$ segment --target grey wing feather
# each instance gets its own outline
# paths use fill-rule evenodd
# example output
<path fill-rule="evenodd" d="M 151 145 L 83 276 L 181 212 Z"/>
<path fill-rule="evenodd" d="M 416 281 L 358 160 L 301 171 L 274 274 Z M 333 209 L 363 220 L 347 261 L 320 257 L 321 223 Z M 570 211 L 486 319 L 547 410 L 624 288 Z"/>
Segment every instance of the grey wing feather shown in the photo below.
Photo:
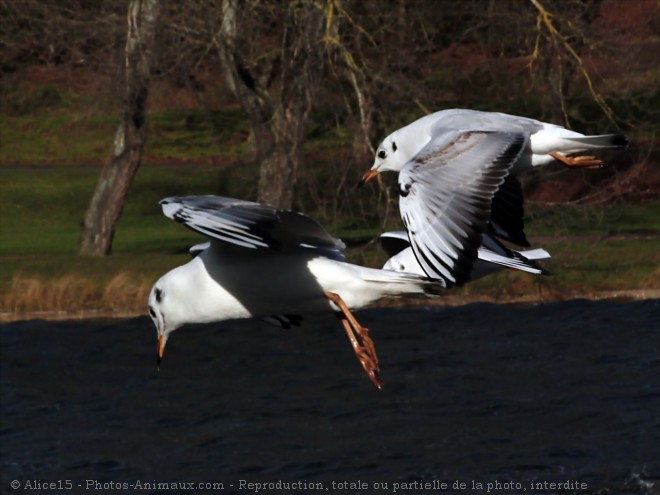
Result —
<path fill-rule="evenodd" d="M 493 197 L 527 143 L 527 135 L 520 133 L 481 132 L 468 132 L 453 130 L 436 137 L 402 169 L 399 175 L 400 201 L 400 212 L 408 233 L 417 260 L 429 277 L 443 279 L 450 285 L 468 281 L 482 238 L 488 227 Z"/>
<path fill-rule="evenodd" d="M 534 133 L 543 128 L 544 123 L 534 119 L 497 112 L 488 112 L 466 109 L 448 109 L 434 113 L 437 117 L 437 121 L 432 129 L 432 135 L 438 135 L 450 130 L 470 131 L 503 132 L 521 133 L 529 135 Z"/>
<path fill-rule="evenodd" d="M 211 242 L 207 240 L 207 242 L 197 244 L 189 248 L 189 252 L 192 258 L 196 257 L 197 256 L 202 252 L 207 249 L 211 246 Z"/>
<path fill-rule="evenodd" d="M 187 196 L 165 198 L 160 203 L 164 213 L 167 217 L 184 224 L 191 229 L 219 241 L 250 249 L 270 249 L 279 250 L 303 248 L 316 250 L 327 256 L 337 259 L 343 259 L 342 251 L 345 246 L 340 240 L 332 236 L 317 222 L 304 214 L 290 210 L 277 209 L 266 205 L 237 199 L 215 196 Z"/>

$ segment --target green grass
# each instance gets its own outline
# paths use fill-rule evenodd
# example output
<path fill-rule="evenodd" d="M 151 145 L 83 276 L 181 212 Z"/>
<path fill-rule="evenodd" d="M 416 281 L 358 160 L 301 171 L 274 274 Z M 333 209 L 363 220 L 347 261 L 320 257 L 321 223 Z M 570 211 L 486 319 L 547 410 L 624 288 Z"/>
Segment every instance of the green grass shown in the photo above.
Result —
<path fill-rule="evenodd" d="M 596 205 L 598 206 L 587 205 L 573 206 L 569 205 L 543 206 L 528 208 L 528 217 L 526 221 L 526 231 L 529 236 L 545 236 L 549 235 L 560 236 L 641 234 L 660 232 L 660 201 L 649 204 L 627 204 L 611 206 Z"/>
<path fill-rule="evenodd" d="M 239 197 L 253 197 L 255 170 L 248 166 L 236 165 L 227 167 L 144 167 L 138 172 L 116 232 L 113 255 L 105 258 L 86 258 L 77 255 L 81 220 L 97 179 L 98 169 L 92 167 L 70 168 L 16 169 L 0 171 L 0 289 L 8 290 L 15 275 L 53 279 L 74 273 L 104 283 L 120 272 L 128 273 L 136 280 L 153 280 L 164 271 L 187 260 L 186 248 L 204 238 L 163 217 L 158 204 L 159 200 L 169 195 L 192 194 L 221 194 Z M 511 294 L 535 287 L 542 291 L 557 292 L 572 290 L 589 291 L 659 287 L 660 245 L 659 202 L 642 205 L 559 207 L 531 208 L 527 228 L 533 245 L 541 245 L 552 253 L 553 259 L 544 264 L 554 275 L 547 277 L 531 277 L 524 274 L 505 273 L 479 281 L 462 290 L 466 293 L 482 292 Z M 365 244 L 377 234 L 378 227 L 352 229 L 347 221 L 344 231 L 337 232 L 351 247 L 347 253 L 350 261 L 380 267 L 386 257 L 376 244 Z M 648 233 L 647 238 L 620 239 L 611 235 Z"/>
<path fill-rule="evenodd" d="M 559 240 L 544 242 L 543 246 L 551 253 L 552 259 L 545 261 L 543 265 L 551 275 L 534 277 L 520 272 L 504 271 L 484 278 L 469 284 L 460 290 L 465 294 L 476 294 L 483 293 L 504 297 L 515 297 L 526 293 L 537 294 L 541 297 L 562 298 L 576 293 L 587 295 L 594 292 L 660 288 L 660 239 L 603 240 L 597 242 L 582 240 Z"/>
<path fill-rule="evenodd" d="M 98 177 L 98 170 L 94 168 L 81 168 L 72 170 L 46 169 L 1 172 L 2 180 L 0 187 L 0 207 L 2 211 L 2 228 L 0 232 L 0 254 L 31 253 L 73 254 L 77 251 L 81 222 Z M 166 243 L 174 236 L 167 233 L 168 222 L 162 222 L 157 200 L 174 191 L 161 183 L 159 188 L 159 178 L 153 179 L 154 188 L 146 186 L 154 172 L 147 170 L 139 171 L 116 234 L 116 250 L 145 250 L 153 240 L 151 234 L 164 238 Z M 170 183 L 189 187 L 194 192 L 201 192 L 204 174 L 186 174 L 182 171 L 168 173 Z M 141 229 L 154 220 L 158 220 L 151 229 L 145 229 L 146 239 L 140 238 L 134 231 L 137 219 Z M 198 182 L 197 186 L 185 182 Z M 159 231 L 161 226 L 165 231 Z"/>
<path fill-rule="evenodd" d="M 0 165 L 9 166 L 18 163 L 36 164 L 81 163 L 102 160 L 110 149 L 110 141 L 117 123 L 117 119 L 101 118 L 78 119 L 74 116 L 50 115 L 35 116 L 7 116 L 0 119 L 0 135 L 3 143 L 0 147 Z"/>
<path fill-rule="evenodd" d="M 110 95 L 70 91 L 55 87 L 24 84 L 16 87 L 0 88 L 0 167 L 102 163 L 109 152 L 113 136 L 122 112 Z M 146 162 L 157 163 L 171 160 L 204 161 L 220 157 L 224 160 L 235 159 L 246 154 L 249 126 L 243 112 L 235 105 L 223 105 L 222 110 L 186 109 L 160 110 L 151 108 L 146 119 L 148 136 L 145 152 Z"/>
<path fill-rule="evenodd" d="M 236 159 L 248 152 L 247 140 L 249 133 L 248 123 L 243 114 L 238 108 L 230 108 L 222 111 L 214 110 L 174 110 L 154 113 L 148 116 L 148 122 L 150 137 L 145 148 L 145 153 L 155 160 L 159 158 L 170 158 L 196 161 L 219 157 L 226 159 Z"/>
<path fill-rule="evenodd" d="M 95 186 L 100 169 L 96 167 L 48 168 L 0 170 L 0 255 L 20 253 L 73 253 L 77 252 L 81 222 Z M 181 165 L 176 167 L 165 166 L 143 167 L 139 170 L 132 185 L 115 236 L 114 253 L 160 251 L 171 249 L 178 243 L 190 241 L 195 234 L 164 218 L 158 205 L 160 199 L 173 195 L 202 194 L 216 194 L 249 198 L 254 188 L 250 181 L 256 182 L 255 169 L 247 164 L 228 167 L 206 167 Z"/>
<path fill-rule="evenodd" d="M 87 286 L 98 296 L 111 281 L 139 286 L 136 307 L 143 307 L 144 291 L 162 273 L 188 259 L 187 248 L 204 238 L 163 217 L 157 201 L 169 195 L 216 194 L 249 199 L 256 198 L 257 166 L 238 163 L 249 153 L 249 125 L 244 113 L 230 96 L 221 92 L 204 94 L 207 110 L 190 95 L 180 101 L 169 86 L 153 84 L 147 117 L 148 135 L 142 166 L 135 179 L 115 235 L 113 255 L 102 259 L 77 256 L 81 222 L 120 117 L 120 88 L 103 87 L 103 78 L 88 86 L 38 79 L 32 82 L 8 76 L 0 87 L 0 312 L 7 310 L 2 296 L 23 286 L 14 282 L 29 279 L 35 288 L 41 284 L 43 291 L 35 290 L 35 299 L 53 291 L 56 283 L 73 279 L 67 298 L 54 298 L 50 304 L 89 309 L 103 297 L 88 298 L 84 304 L 75 306 L 76 291 Z M 504 272 L 451 291 L 462 295 L 485 294 L 507 297 L 529 292 L 545 297 L 559 297 L 563 294 L 643 288 L 660 288 L 660 199 L 652 203 L 611 206 L 528 206 L 526 230 L 535 247 L 544 246 L 554 257 L 545 264 L 554 274 L 545 278 L 518 273 Z M 350 165 L 353 134 L 340 117 L 344 110 L 315 108 L 309 120 L 304 152 L 313 159 L 298 172 L 298 207 L 316 218 L 347 243 L 349 261 L 370 266 L 381 266 L 387 256 L 372 242 L 381 229 L 379 212 L 369 206 L 378 193 L 364 190 L 360 209 L 348 192 L 333 210 L 338 180 Z M 632 137 L 653 139 L 653 113 L 660 95 L 650 71 L 629 90 L 639 92 L 609 103 L 622 121 L 647 123 L 624 131 Z M 539 99 L 518 99 L 505 102 L 491 100 L 493 106 L 481 108 L 520 114 L 540 113 Z M 420 116 L 422 111 L 414 107 L 406 113 L 388 114 L 379 127 L 396 128 Z M 576 102 L 584 119 L 600 122 L 601 112 L 590 97 Z M 440 71 L 426 79 L 428 88 L 442 87 L 450 73 Z M 399 220 L 394 211 L 387 222 L 399 229 Z M 198 166 L 181 164 L 229 163 L 233 165 Z M 314 194 L 324 187 L 330 192 L 319 199 Z M 456 105 L 479 106 L 478 101 L 463 102 Z M 318 160 L 318 155 L 330 156 L 332 160 Z M 37 307 L 27 300 L 23 308 Z M 335 211 L 350 212 L 337 217 Z"/>
<path fill-rule="evenodd" d="M 120 116 L 86 116 L 59 113 L 24 116 L 4 116 L 0 121 L 0 134 L 2 141 L 0 148 L 0 166 L 31 165 L 58 165 L 76 163 L 101 163 L 109 152 L 112 139 Z M 144 153 L 153 164 L 170 160 L 200 161 L 220 157 L 225 160 L 238 158 L 247 152 L 247 127 L 244 122 L 237 122 L 236 111 L 206 113 L 201 110 L 156 113 L 149 116 L 148 125 L 149 138 Z"/>
<path fill-rule="evenodd" d="M 78 164 L 102 163 L 109 152 L 113 136 L 120 119 L 121 112 L 116 99 L 105 93 L 101 94 L 78 92 L 47 85 L 22 85 L 0 89 L 0 168 L 23 166 L 52 166 Z M 149 107 L 147 117 L 147 140 L 144 152 L 144 162 L 154 164 L 181 161 L 192 163 L 226 162 L 243 158 L 251 152 L 249 143 L 250 127 L 245 114 L 235 102 L 227 102 L 212 108 L 178 108 L 173 101 L 164 108 Z M 310 121 L 304 150 L 309 153 L 336 153 L 337 149 L 351 149 L 353 137 L 351 131 L 334 122 L 334 116 L 316 113 L 314 121 Z"/>

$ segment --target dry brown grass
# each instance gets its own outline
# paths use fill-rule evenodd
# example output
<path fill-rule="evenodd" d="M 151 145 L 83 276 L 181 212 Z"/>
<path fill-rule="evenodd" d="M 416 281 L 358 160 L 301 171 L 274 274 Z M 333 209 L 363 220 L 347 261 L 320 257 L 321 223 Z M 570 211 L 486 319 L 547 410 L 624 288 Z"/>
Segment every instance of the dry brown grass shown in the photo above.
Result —
<path fill-rule="evenodd" d="M 123 271 L 107 281 L 95 279 L 77 274 L 72 274 L 57 278 L 47 278 L 17 274 L 13 276 L 9 290 L 0 293 L 0 313 L 25 313 L 59 311 L 73 312 L 77 311 L 96 310 L 101 311 L 136 310 L 145 308 L 150 287 L 150 283 L 144 280 L 136 280 Z"/>
<path fill-rule="evenodd" d="M 641 280 L 639 286 L 642 289 L 658 289 L 660 285 L 660 267 L 657 267 Z"/>
<path fill-rule="evenodd" d="M 126 273 L 122 272 L 113 277 L 106 286 L 103 292 L 100 303 L 101 307 L 114 310 L 130 308 L 131 309 L 142 309 L 146 308 L 148 295 L 153 281 L 150 282 L 145 280 L 137 281 L 133 279 Z"/>

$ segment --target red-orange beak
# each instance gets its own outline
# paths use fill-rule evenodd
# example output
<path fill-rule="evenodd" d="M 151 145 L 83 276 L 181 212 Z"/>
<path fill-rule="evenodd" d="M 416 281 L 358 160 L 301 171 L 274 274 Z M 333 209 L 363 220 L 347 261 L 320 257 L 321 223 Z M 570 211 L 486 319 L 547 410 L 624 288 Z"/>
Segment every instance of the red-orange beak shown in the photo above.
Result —
<path fill-rule="evenodd" d="M 163 356 L 166 343 L 167 340 L 164 335 L 159 335 L 158 337 L 157 352 L 157 367 L 159 367 L 161 361 Z"/>
<path fill-rule="evenodd" d="M 362 177 L 357 186 L 357 188 L 359 188 L 378 174 L 379 167 L 377 167 L 367 171 Z"/>

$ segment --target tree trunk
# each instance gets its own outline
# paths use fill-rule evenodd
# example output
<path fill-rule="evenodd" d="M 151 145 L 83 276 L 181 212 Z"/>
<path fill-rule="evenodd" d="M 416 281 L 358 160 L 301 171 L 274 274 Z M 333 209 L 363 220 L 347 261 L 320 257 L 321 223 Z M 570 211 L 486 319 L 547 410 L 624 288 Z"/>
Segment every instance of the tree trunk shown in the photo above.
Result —
<path fill-rule="evenodd" d="M 266 146 L 260 146 L 262 153 L 260 164 L 260 172 L 258 196 L 258 201 L 284 208 L 292 208 L 294 199 L 294 187 L 300 159 L 300 150 L 304 137 L 305 124 L 311 108 L 311 98 L 306 98 L 305 89 L 301 88 L 297 98 L 290 99 L 279 106 L 269 124 L 269 133 L 274 140 Z"/>
<path fill-rule="evenodd" d="M 117 129 L 109 157 L 104 164 L 95 190 L 84 218 L 79 254 L 101 256 L 111 252 L 115 229 L 121 215 L 127 194 L 141 161 L 142 152 L 146 138 L 145 130 L 146 108 L 152 60 L 154 58 L 156 31 L 160 9 L 160 0 L 131 0 L 128 10 L 128 25 L 125 52 L 126 88 L 122 120 Z"/>
<path fill-rule="evenodd" d="M 257 200 L 280 208 L 291 208 L 294 200 L 294 186 L 306 121 L 312 106 L 313 97 L 322 72 L 322 66 L 318 48 L 323 28 L 323 12 L 313 2 L 287 5 L 283 21 L 285 25 L 281 39 L 276 84 L 262 80 L 250 73 L 240 54 L 244 46 L 238 39 L 238 23 L 251 13 L 244 10 L 239 12 L 236 0 L 223 0 L 223 18 L 217 41 L 223 72 L 228 85 L 248 115 L 253 132 L 257 159 L 260 165 L 260 171 Z"/>

